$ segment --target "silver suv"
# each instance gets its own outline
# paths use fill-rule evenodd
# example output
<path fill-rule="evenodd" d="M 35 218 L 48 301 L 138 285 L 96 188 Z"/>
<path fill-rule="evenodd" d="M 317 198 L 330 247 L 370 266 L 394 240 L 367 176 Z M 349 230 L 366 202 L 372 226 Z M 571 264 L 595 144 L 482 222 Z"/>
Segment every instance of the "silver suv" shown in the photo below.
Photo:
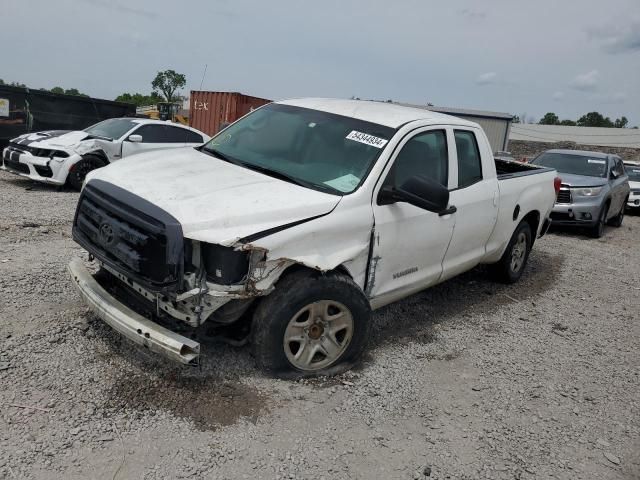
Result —
<path fill-rule="evenodd" d="M 551 215 L 552 225 L 580 226 L 587 227 L 594 238 L 602 237 L 606 223 L 619 228 L 623 221 L 625 208 L 630 192 L 629 182 L 621 158 L 615 155 L 586 151 L 556 149 L 546 151 L 534 159 L 531 163 L 556 169 L 561 176 L 561 187 Z"/>

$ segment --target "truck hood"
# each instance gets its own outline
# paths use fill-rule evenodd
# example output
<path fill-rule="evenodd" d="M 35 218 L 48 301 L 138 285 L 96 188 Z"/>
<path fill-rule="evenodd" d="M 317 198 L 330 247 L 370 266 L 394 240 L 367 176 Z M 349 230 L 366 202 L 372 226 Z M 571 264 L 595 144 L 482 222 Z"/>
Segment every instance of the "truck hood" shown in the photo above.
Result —
<path fill-rule="evenodd" d="M 224 245 L 230 245 L 247 236 L 328 213 L 339 203 L 341 197 L 303 187 L 226 162 L 191 148 L 178 148 L 165 151 L 148 152 L 115 162 L 106 167 L 95 170 L 87 176 L 87 181 L 100 180 L 110 183 L 128 191 L 156 205 L 169 213 L 181 223 L 184 236 L 191 239 Z"/>
<path fill-rule="evenodd" d="M 574 187 L 580 187 L 599 186 L 606 185 L 609 181 L 606 179 L 601 177 L 597 177 L 578 175 L 563 173 L 557 173 L 561 179 L 562 183 Z"/>
<path fill-rule="evenodd" d="M 17 144 L 37 148 L 71 151 L 82 141 L 90 137 L 89 133 L 82 131 L 72 131 L 56 130 L 54 131 L 45 131 L 41 132 L 24 134 L 10 141 Z"/>

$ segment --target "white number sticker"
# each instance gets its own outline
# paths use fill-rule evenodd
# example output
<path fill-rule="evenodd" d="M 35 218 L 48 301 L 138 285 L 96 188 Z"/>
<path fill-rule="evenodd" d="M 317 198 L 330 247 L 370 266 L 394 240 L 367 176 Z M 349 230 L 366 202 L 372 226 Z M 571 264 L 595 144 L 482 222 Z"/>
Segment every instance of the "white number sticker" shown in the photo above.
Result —
<path fill-rule="evenodd" d="M 593 164 L 605 164 L 605 160 L 593 159 L 588 159 L 588 163 Z"/>
<path fill-rule="evenodd" d="M 361 132 L 355 131 L 351 131 L 346 137 L 346 139 L 355 141 L 378 148 L 381 148 L 385 146 L 388 140 L 378 137 Z"/>

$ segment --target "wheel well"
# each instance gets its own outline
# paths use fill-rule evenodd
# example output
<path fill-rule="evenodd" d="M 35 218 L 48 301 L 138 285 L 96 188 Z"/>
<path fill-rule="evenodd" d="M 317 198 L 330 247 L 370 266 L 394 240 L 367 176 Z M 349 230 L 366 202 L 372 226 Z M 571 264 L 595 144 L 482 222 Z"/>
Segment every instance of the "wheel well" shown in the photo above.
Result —
<path fill-rule="evenodd" d="M 540 213 L 534 210 L 528 213 L 524 217 L 522 221 L 524 221 L 528 223 L 531 229 L 532 235 L 532 246 L 535 241 L 537 234 L 538 228 L 540 221 Z"/>
<path fill-rule="evenodd" d="M 109 161 L 107 156 L 105 152 L 101 150 L 97 150 L 88 153 L 82 156 L 83 161 L 85 158 L 89 157 L 93 157 L 100 160 L 103 164 L 103 166 L 109 165 Z"/>
<path fill-rule="evenodd" d="M 351 273 L 342 264 L 333 269 L 325 271 L 322 271 L 318 269 L 309 267 L 298 263 L 294 263 L 285 269 L 282 273 L 278 279 L 276 283 L 283 279 L 284 277 L 300 271 L 307 271 L 311 275 L 323 275 L 330 274 L 334 272 L 340 273 L 352 278 Z"/>

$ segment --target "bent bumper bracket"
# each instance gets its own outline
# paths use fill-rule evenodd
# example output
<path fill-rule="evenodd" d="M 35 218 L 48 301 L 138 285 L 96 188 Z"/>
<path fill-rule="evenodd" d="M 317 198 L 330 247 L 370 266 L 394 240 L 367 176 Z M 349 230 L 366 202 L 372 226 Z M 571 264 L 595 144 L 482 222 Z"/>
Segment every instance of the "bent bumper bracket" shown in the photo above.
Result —
<path fill-rule="evenodd" d="M 185 364 L 196 365 L 200 354 L 200 344 L 188 338 L 171 331 L 151 321 L 122 304 L 101 287 L 86 268 L 81 260 L 76 258 L 69 263 L 68 268 L 75 286 L 88 306 L 104 321 L 114 329 L 130 340 L 170 359 Z"/>

